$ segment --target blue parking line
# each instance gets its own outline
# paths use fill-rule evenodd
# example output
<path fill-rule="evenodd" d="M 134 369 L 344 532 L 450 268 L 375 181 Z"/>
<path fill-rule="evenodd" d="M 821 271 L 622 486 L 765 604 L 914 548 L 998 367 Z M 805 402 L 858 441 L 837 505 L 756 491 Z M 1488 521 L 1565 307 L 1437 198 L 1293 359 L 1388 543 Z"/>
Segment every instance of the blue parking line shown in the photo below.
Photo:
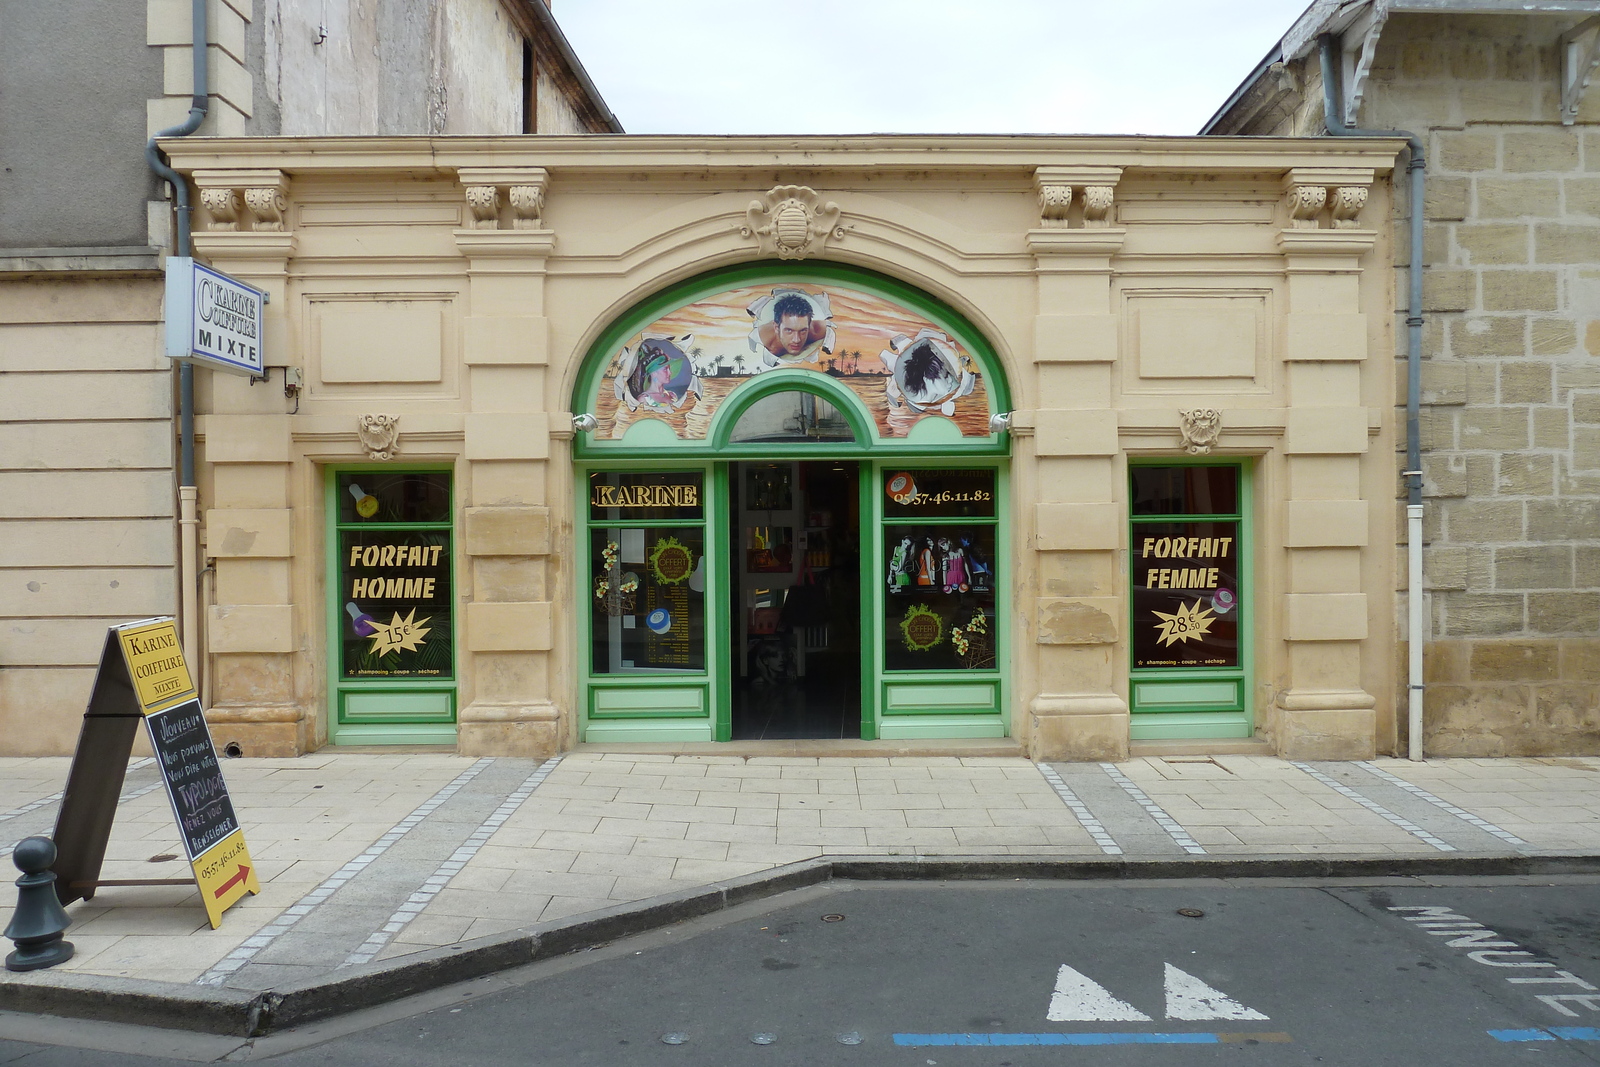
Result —
<path fill-rule="evenodd" d="M 967 1033 L 925 1034 L 894 1034 L 894 1045 L 908 1047 L 957 1046 L 1076 1046 L 1142 1044 L 1219 1044 L 1221 1039 L 1217 1033 L 1113 1033 L 1086 1032 L 1080 1033 Z"/>
<path fill-rule="evenodd" d="M 1600 1028 L 1588 1027 L 1551 1027 L 1546 1030 L 1538 1029 L 1506 1030 L 1489 1030 L 1489 1035 L 1502 1042 L 1531 1042 L 1560 1040 L 1600 1042 Z"/>
<path fill-rule="evenodd" d="M 1589 1027 L 1551 1027 L 1549 1031 L 1558 1037 L 1566 1040 L 1587 1041 L 1600 1041 L 1600 1029 Z"/>
<path fill-rule="evenodd" d="M 1502 1042 L 1518 1042 L 1551 1041 L 1558 1040 L 1554 1035 L 1543 1030 L 1536 1029 L 1508 1030 L 1488 1030 L 1489 1035 Z"/>

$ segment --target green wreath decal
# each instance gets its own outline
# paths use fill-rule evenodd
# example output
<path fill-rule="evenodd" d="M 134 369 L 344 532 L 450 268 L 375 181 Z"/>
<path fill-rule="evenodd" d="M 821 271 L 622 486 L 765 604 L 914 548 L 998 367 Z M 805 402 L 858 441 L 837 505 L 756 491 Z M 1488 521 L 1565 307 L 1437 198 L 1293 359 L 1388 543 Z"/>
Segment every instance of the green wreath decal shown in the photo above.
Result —
<path fill-rule="evenodd" d="M 943 637 L 944 626 L 940 616 L 924 605 L 912 604 L 899 624 L 907 648 L 913 651 L 926 651 L 937 645 Z"/>
<path fill-rule="evenodd" d="M 652 574 L 658 583 L 668 585 L 681 583 L 692 574 L 694 567 L 694 558 L 690 548 L 671 536 L 658 540 L 648 558 Z"/>

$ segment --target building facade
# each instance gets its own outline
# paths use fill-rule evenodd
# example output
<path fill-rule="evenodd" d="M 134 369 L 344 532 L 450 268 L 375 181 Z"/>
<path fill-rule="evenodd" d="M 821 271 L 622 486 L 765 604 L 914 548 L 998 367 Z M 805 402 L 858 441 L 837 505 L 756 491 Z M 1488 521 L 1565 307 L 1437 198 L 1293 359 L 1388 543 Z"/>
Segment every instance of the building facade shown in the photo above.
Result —
<path fill-rule="evenodd" d="M 1136 744 L 1225 743 L 1305 757 L 1364 757 L 1394 748 L 1393 352 L 1390 178 L 1399 141 L 1191 138 L 550 138 L 183 139 L 164 146 L 207 203 L 259 203 L 255 188 L 282 191 L 281 212 L 199 218 L 196 255 L 268 293 L 267 381 L 200 375 L 207 705 L 219 745 L 278 756 L 332 744 L 445 743 L 467 754 L 547 755 L 586 741 L 684 744 L 779 736 L 882 742 L 1008 738 L 1036 758 L 1121 758 Z M 1325 191 L 1320 214 L 1292 211 L 1308 188 Z"/>
<path fill-rule="evenodd" d="M 1316 135 L 1324 129 L 1324 90 L 1317 44 L 1325 34 L 1335 43 L 1343 125 L 1415 131 L 1423 140 L 1426 163 L 1421 451 L 1424 476 L 1426 633 L 1424 747 L 1433 756 L 1600 754 L 1600 320 L 1600 101 L 1587 87 L 1600 40 L 1600 3 L 1329 3 L 1318 0 L 1206 128 L 1215 134 Z M 1396 221 L 1409 217 L 1404 191 L 1395 199 Z M 1410 249 L 1400 247 L 1395 260 L 1403 279 Z M 1404 636 L 1403 597 L 1392 624 Z"/>
<path fill-rule="evenodd" d="M 54 5 L 6 4 L 0 48 L 0 398 L 0 753 L 70 753 L 108 623 L 179 611 L 174 374 L 163 352 L 163 261 L 173 249 L 172 204 L 144 157 L 149 136 L 182 123 L 193 101 L 191 4 L 73 0 Z M 547 12 L 536 0 L 421 0 L 363 4 L 340 0 L 225 0 L 208 4 L 208 113 L 197 135 L 620 132 Z M 244 205 L 213 199 L 218 216 L 245 213 Z M 270 213 L 279 191 L 262 186 L 258 206 Z"/>

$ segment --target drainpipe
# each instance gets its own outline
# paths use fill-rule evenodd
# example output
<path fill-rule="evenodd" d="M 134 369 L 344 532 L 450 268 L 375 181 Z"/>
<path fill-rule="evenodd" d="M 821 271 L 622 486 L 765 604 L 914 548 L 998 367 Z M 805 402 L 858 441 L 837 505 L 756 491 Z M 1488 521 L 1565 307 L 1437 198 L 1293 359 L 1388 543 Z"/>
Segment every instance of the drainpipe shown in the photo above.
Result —
<path fill-rule="evenodd" d="M 1426 165 L 1423 141 L 1417 134 L 1401 130 L 1370 130 L 1342 125 L 1342 95 L 1336 62 L 1338 45 L 1335 35 L 1323 34 L 1319 39 L 1326 130 L 1330 136 L 1401 136 L 1409 143 L 1410 240 L 1409 291 L 1406 322 L 1408 334 L 1406 408 L 1407 460 L 1403 473 L 1407 487 L 1408 622 L 1408 679 L 1409 759 L 1422 761 L 1423 659 L 1424 632 L 1422 571 L 1423 531 L 1422 471 L 1420 464 L 1419 410 L 1420 406 L 1420 366 L 1423 318 L 1423 230 Z"/>
<path fill-rule="evenodd" d="M 181 634 L 185 659 L 192 671 L 197 671 L 198 597 L 197 577 L 198 527 L 197 505 L 198 495 L 194 470 L 194 397 L 193 366 L 186 362 L 179 364 L 180 482 L 179 486 Z M 208 113 L 208 47 L 207 0 L 192 0 L 193 97 L 187 120 L 183 124 L 157 132 L 146 144 L 145 157 L 150 167 L 173 188 L 178 222 L 174 254 L 184 257 L 191 256 L 191 206 L 187 181 L 168 165 L 157 145 L 158 138 L 188 136 L 197 130 Z"/>

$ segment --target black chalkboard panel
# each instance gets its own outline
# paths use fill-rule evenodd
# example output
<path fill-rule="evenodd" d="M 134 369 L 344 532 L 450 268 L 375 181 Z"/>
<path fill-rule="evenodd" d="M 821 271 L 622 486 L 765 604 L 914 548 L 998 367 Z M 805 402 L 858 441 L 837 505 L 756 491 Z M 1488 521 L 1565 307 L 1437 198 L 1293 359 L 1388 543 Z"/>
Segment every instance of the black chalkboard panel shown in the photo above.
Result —
<path fill-rule="evenodd" d="M 146 717 L 149 734 L 189 859 L 194 861 L 203 853 L 239 828 L 199 701 L 192 700 Z"/>

